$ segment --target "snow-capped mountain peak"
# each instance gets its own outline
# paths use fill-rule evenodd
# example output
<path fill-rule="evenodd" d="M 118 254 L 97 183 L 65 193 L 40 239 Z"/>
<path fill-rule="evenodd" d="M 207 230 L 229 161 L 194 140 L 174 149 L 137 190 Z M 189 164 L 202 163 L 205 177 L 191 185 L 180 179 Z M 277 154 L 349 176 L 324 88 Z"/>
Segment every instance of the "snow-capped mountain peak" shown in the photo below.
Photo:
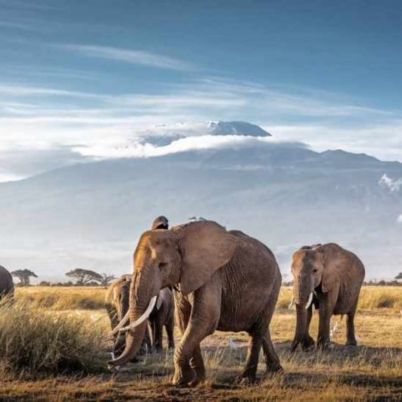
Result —
<path fill-rule="evenodd" d="M 259 137 L 265 137 L 272 135 L 257 125 L 250 123 L 242 121 L 218 121 L 216 122 L 212 121 L 208 123 L 208 133 L 216 135 L 239 135 Z"/>

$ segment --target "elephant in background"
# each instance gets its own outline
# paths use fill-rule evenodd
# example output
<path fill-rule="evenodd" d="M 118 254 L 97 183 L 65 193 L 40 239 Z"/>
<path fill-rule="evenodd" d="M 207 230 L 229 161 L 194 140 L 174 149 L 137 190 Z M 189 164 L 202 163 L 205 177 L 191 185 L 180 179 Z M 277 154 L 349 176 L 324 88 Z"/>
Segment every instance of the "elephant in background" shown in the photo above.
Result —
<path fill-rule="evenodd" d="M 181 385 L 194 385 L 205 378 L 205 370 L 199 342 L 216 330 L 227 331 L 247 331 L 251 337 L 246 366 L 239 379 L 247 381 L 255 381 L 259 355 L 262 346 L 266 360 L 267 372 L 275 372 L 282 369 L 270 337 L 269 326 L 276 304 L 281 284 L 281 275 L 274 255 L 264 244 L 239 231 L 228 232 L 223 226 L 211 221 L 198 221 L 176 226 L 168 230 L 151 230 L 142 234 L 134 254 L 134 271 L 130 295 L 130 325 L 126 327 L 126 347 L 122 355 L 109 363 L 111 367 L 124 365 L 139 351 L 146 329 L 145 319 L 153 308 L 160 290 L 170 286 L 175 287 L 176 312 L 182 339 L 175 351 L 174 359 L 175 371 L 172 384 Z"/>
<path fill-rule="evenodd" d="M 166 330 L 168 339 L 168 348 L 174 348 L 174 303 L 172 291 L 167 288 L 160 291 L 158 297 L 157 302 L 149 317 L 149 328 L 147 328 L 141 348 L 141 352 L 152 350 L 159 352 L 163 350 L 163 326 Z M 131 275 L 124 275 L 112 284 L 109 288 L 106 295 L 105 305 L 111 324 L 112 329 L 115 328 L 128 312 L 129 304 L 129 296 L 131 281 Z M 123 351 L 125 346 L 125 335 L 117 333 L 114 336 L 114 354 L 117 355 Z M 151 332 L 151 337 L 149 331 Z"/>
<path fill-rule="evenodd" d="M 293 352 L 300 343 L 303 349 L 307 349 L 315 344 L 309 333 L 309 327 L 311 320 L 313 303 L 319 311 L 319 327 L 317 343 L 317 347 L 324 349 L 330 344 L 330 320 L 332 315 L 347 315 L 347 345 L 357 345 L 354 326 L 354 319 L 360 291 L 365 275 L 364 265 L 356 255 L 334 243 L 324 244 L 325 245 L 304 246 L 293 254 L 291 269 L 294 281 L 293 290 L 296 305 L 297 321 L 295 334 L 291 348 Z"/>
<path fill-rule="evenodd" d="M 0 266 L 0 301 L 3 297 L 10 296 L 8 297 L 13 297 L 14 293 L 14 285 L 13 281 L 12 276 L 8 270 L 2 266 Z"/>

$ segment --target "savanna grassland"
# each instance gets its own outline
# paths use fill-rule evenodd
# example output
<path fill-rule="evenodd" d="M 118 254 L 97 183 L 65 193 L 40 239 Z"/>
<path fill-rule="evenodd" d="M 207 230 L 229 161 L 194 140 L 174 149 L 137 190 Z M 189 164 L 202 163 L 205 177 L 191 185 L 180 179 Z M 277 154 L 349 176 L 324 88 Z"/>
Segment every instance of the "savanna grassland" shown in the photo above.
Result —
<path fill-rule="evenodd" d="M 367 401 L 402 400 L 402 287 L 363 287 L 356 322 L 356 331 L 360 345 L 356 348 L 344 346 L 346 320 L 335 316 L 331 322 L 333 346 L 326 352 L 288 352 L 295 325 L 295 312 L 288 308 L 291 298 L 291 288 L 283 287 L 271 327 L 271 333 L 285 373 L 263 379 L 264 365 L 262 353 L 259 371 L 260 382 L 251 386 L 237 385 L 234 380 L 241 370 L 245 361 L 247 342 L 247 334 L 217 332 L 202 343 L 207 370 L 207 381 L 193 389 L 170 387 L 169 380 L 173 370 L 172 353 L 146 355 L 138 364 L 131 364 L 115 375 L 108 372 L 106 366 L 110 344 L 106 337 L 109 326 L 103 303 L 105 289 L 97 287 L 30 287 L 16 289 L 16 302 L 12 305 L 0 305 L 0 400 L 52 401 L 88 400 L 93 401 L 156 400 L 179 401 L 195 400 L 218 401 L 266 400 L 331 401 Z M 315 313 L 312 323 L 313 337 L 317 331 L 317 316 Z"/>

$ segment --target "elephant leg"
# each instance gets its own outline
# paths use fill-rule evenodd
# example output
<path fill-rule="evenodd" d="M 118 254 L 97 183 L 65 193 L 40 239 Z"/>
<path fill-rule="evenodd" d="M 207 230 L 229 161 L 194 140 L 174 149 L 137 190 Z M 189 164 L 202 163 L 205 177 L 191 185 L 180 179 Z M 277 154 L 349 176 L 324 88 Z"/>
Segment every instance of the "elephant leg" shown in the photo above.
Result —
<path fill-rule="evenodd" d="M 199 345 L 194 348 L 192 359 L 191 357 L 190 362 L 190 364 L 191 368 L 195 371 L 197 379 L 197 382 L 203 381 L 205 378 L 205 368 L 201 352 L 200 346 Z"/>
<path fill-rule="evenodd" d="M 353 309 L 353 311 L 347 314 L 347 340 L 346 345 L 356 346 L 357 345 L 357 341 L 355 335 L 354 320 L 355 312 Z"/>
<path fill-rule="evenodd" d="M 171 322 L 174 320 L 169 319 L 169 321 L 165 327 L 167 335 L 168 341 L 168 348 L 170 349 L 174 349 L 175 345 L 174 336 L 174 322 Z"/>
<path fill-rule="evenodd" d="M 220 281 L 215 279 L 215 274 L 207 284 L 197 290 L 193 293 L 192 307 L 190 316 L 180 343 L 175 350 L 174 359 L 175 372 L 172 381 L 174 385 L 188 385 L 192 386 L 197 384 L 203 378 L 197 378 L 197 373 L 204 375 L 205 370 L 200 351 L 200 342 L 207 336 L 214 332 L 219 322 L 221 301 L 221 288 Z M 179 323 L 180 329 L 184 328 L 185 324 L 186 318 L 179 314 L 180 318 Z M 193 367 L 189 364 L 191 359 Z M 187 303 L 183 303 L 185 307 Z"/>
<path fill-rule="evenodd" d="M 313 313 L 313 304 L 311 304 L 307 311 L 306 326 L 306 330 L 304 338 L 302 342 L 302 346 L 303 350 L 307 350 L 311 347 L 315 345 L 314 339 L 310 336 L 309 331 L 310 326 Z"/>
<path fill-rule="evenodd" d="M 161 352 L 163 349 L 163 340 L 162 342 L 163 336 L 163 326 L 160 317 L 157 317 L 157 318 L 154 323 L 154 348 L 157 352 Z"/>
<path fill-rule="evenodd" d="M 145 333 L 144 339 L 143 342 L 142 349 L 144 349 L 144 351 L 149 353 L 151 351 L 152 347 L 151 337 L 150 332 L 150 323 L 148 323 Z"/>
<path fill-rule="evenodd" d="M 283 371 L 279 358 L 274 348 L 271 338 L 269 328 L 266 335 L 266 336 L 262 338 L 262 344 L 265 357 L 266 361 L 266 370 L 268 373 L 277 372 Z"/>
<path fill-rule="evenodd" d="M 258 365 L 259 355 L 263 341 L 261 334 L 250 334 L 251 336 L 249 343 L 247 358 L 246 365 L 244 370 L 238 379 L 243 382 L 255 382 L 256 378 L 256 374 Z"/>
<path fill-rule="evenodd" d="M 329 346 L 330 342 L 330 321 L 333 311 L 335 304 L 334 299 L 336 300 L 332 294 L 328 294 L 324 302 L 320 303 L 319 314 L 319 327 L 317 343 L 317 348 L 324 350 Z"/>
<path fill-rule="evenodd" d="M 191 304 L 182 297 L 180 295 L 176 295 L 176 321 L 182 336 L 183 336 L 188 324 L 190 318 L 191 310 Z M 200 348 L 198 345 L 194 350 L 192 358 L 190 360 L 190 367 L 195 371 L 198 381 L 202 381 L 205 377 L 205 368 Z M 171 319 L 166 327 L 168 335 L 169 342 L 174 349 L 174 338 L 173 334 L 174 328 L 174 321 L 175 320 Z"/>

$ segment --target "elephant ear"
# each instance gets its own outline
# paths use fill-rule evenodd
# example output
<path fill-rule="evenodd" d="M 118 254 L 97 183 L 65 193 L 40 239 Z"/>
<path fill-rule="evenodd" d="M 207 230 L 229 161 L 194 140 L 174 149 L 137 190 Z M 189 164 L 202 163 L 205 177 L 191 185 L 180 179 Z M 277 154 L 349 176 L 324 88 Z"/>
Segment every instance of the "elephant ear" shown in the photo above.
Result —
<path fill-rule="evenodd" d="M 321 288 L 323 293 L 328 293 L 332 289 L 336 287 L 339 281 L 338 275 L 338 271 L 335 266 L 333 262 L 331 262 L 324 247 L 322 245 L 316 249 L 317 255 L 321 262 L 323 266 L 323 272 L 321 284 Z"/>
<path fill-rule="evenodd" d="M 233 256 L 238 243 L 238 239 L 229 233 L 221 226 L 214 222 L 208 221 L 189 223 L 183 227 L 183 232 L 180 243 L 180 248 L 182 255 L 182 269 L 180 281 L 180 289 L 183 294 L 186 295 L 195 291 L 208 281 L 217 270 L 227 264 Z"/>

